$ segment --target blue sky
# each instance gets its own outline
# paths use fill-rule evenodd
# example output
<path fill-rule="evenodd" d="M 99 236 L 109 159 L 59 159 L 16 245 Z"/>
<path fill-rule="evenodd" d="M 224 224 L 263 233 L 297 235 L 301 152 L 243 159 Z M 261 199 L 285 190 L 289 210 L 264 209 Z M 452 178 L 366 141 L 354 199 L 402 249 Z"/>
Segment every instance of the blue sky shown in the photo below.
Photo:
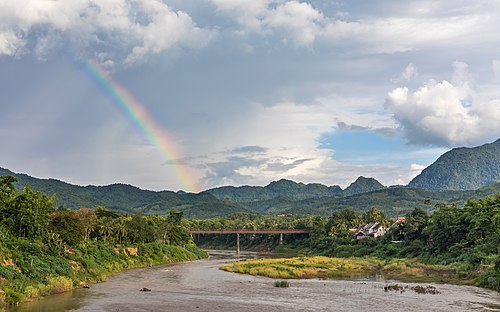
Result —
<path fill-rule="evenodd" d="M 494 141 L 500 137 L 500 1 L 407 1 L 167 0 L 76 0 L 56 1 L 0 0 L 0 138 L 2 142 L 0 166 L 42 178 L 55 178 L 81 185 L 103 185 L 118 182 L 155 190 L 177 190 L 185 188 L 174 166 L 183 166 L 191 172 L 199 190 L 222 185 L 264 185 L 281 178 L 346 187 L 360 175 L 376 178 L 385 185 L 405 184 L 448 149 L 460 146 L 475 146 Z M 135 96 L 170 137 L 177 151 L 172 159 L 165 159 L 154 144 L 117 107 L 110 97 L 75 61 L 74 54 L 101 65 L 114 80 Z"/>

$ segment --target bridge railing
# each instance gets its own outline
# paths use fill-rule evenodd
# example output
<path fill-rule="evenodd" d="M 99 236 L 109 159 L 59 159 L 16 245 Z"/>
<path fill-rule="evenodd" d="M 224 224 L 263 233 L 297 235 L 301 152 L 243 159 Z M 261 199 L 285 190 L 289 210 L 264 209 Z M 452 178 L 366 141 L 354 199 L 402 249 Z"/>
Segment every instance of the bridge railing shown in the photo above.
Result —
<path fill-rule="evenodd" d="M 188 233 L 193 234 L 282 234 L 280 233 L 287 234 L 309 233 L 309 231 L 305 229 L 230 229 L 210 230 L 188 229 Z"/>

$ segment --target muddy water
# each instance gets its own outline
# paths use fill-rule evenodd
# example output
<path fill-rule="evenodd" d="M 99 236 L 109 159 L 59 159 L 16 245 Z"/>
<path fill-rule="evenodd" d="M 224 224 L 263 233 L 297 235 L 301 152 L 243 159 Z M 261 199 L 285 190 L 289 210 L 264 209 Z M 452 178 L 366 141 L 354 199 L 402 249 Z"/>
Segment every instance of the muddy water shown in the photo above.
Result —
<path fill-rule="evenodd" d="M 500 293 L 474 287 L 439 284 L 421 284 L 435 286 L 441 293 L 437 295 L 421 295 L 409 290 L 402 292 L 384 292 L 384 286 L 395 281 L 361 280 L 290 280 L 290 288 L 275 288 L 273 279 L 228 273 L 218 270 L 219 265 L 234 258 L 234 252 L 220 251 L 211 251 L 211 259 L 185 263 L 133 270 L 116 275 L 105 283 L 93 285 L 90 289 L 80 289 L 67 294 L 50 297 L 31 304 L 23 305 L 11 311 L 48 311 L 52 312 L 65 311 L 198 311 L 212 311 L 216 312 L 237 311 L 268 312 L 281 311 L 384 311 L 500 311 Z M 243 253 L 242 257 L 249 258 L 259 256 L 254 253 Z M 152 290 L 148 292 L 138 291 L 144 287 Z M 398 283 L 412 287 L 412 283 Z"/>

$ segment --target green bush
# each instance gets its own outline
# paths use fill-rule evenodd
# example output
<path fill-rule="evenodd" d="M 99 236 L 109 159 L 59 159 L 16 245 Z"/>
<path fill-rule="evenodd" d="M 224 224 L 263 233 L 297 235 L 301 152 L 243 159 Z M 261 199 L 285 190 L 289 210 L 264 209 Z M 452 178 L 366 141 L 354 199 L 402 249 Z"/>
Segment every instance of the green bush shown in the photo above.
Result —
<path fill-rule="evenodd" d="M 4 291 L 4 297 L 5 303 L 9 304 L 10 305 L 15 305 L 25 300 L 25 296 L 21 293 L 15 290 L 8 288 L 7 287 Z"/>
<path fill-rule="evenodd" d="M 496 291 L 500 291 L 500 270 L 497 269 L 493 267 L 494 268 L 489 268 L 484 271 L 479 277 L 477 280 L 477 284 L 481 286 L 490 288 L 496 290 Z"/>
<path fill-rule="evenodd" d="M 15 279 L 20 280 L 24 278 L 24 276 L 13 268 L 12 266 L 0 266 L 0 276 L 8 280 L 13 280 Z"/>

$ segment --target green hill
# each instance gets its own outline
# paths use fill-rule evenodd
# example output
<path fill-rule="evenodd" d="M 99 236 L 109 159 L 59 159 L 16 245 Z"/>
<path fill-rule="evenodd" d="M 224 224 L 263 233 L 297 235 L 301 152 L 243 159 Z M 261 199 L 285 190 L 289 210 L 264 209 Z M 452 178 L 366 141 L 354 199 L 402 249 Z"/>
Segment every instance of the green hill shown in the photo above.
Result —
<path fill-rule="evenodd" d="M 373 178 L 366 178 L 361 176 L 357 178 L 357 179 L 342 192 L 342 195 L 347 196 L 349 196 L 364 193 L 381 190 L 387 188 L 375 179 Z"/>
<path fill-rule="evenodd" d="M 433 211 L 435 203 L 455 203 L 461 207 L 467 199 L 478 199 L 490 195 L 500 194 L 500 183 L 490 185 L 474 191 L 434 191 L 408 187 L 391 187 L 387 188 L 374 179 L 360 177 L 343 192 L 338 186 L 329 187 L 319 184 L 305 184 L 287 180 L 275 181 L 264 187 L 250 186 L 217 188 L 196 194 L 190 193 L 166 191 L 155 192 L 124 184 L 114 184 L 106 186 L 78 186 L 52 179 L 37 179 L 24 174 L 17 174 L 5 169 L 0 168 L 0 176 L 11 175 L 19 179 L 15 187 L 22 188 L 28 183 L 33 190 L 56 196 L 56 206 L 62 205 L 71 209 L 77 209 L 83 207 L 93 208 L 97 206 L 104 206 L 121 213 L 139 213 L 151 215 L 167 215 L 171 209 L 182 211 L 187 218 L 211 218 L 239 212 L 250 212 L 262 214 L 302 214 L 329 215 L 334 211 L 350 208 L 360 213 L 375 207 L 392 217 L 403 215 L 417 207 Z M 432 205 L 425 205 L 424 202 L 431 200 Z"/>
<path fill-rule="evenodd" d="M 408 186 L 422 188 L 435 191 L 448 190 L 474 190 L 482 187 L 500 182 L 500 138 L 496 142 L 472 148 L 454 148 L 441 156 L 432 164 L 423 170 L 421 174 L 416 177 L 410 182 Z"/>
<path fill-rule="evenodd" d="M 242 186 L 238 187 L 230 186 L 226 186 L 210 189 L 204 192 L 210 193 L 219 199 L 227 199 L 243 203 L 249 203 L 259 201 L 271 200 L 280 197 L 284 197 L 295 200 L 328 196 L 340 195 L 343 192 L 339 185 L 327 186 L 316 183 L 307 184 L 299 183 L 290 180 L 282 179 L 281 180 L 272 182 L 268 185 L 264 187 L 256 186 Z"/>
<path fill-rule="evenodd" d="M 237 212 L 248 212 L 245 208 L 235 203 L 228 203 L 219 200 L 212 195 L 207 193 L 194 194 L 181 192 L 163 191 L 158 192 L 140 189 L 134 186 L 123 184 L 114 184 L 106 186 L 78 186 L 52 179 L 39 179 L 23 174 L 16 174 L 6 169 L 0 168 L 0 176 L 9 175 L 16 177 L 19 181 L 15 183 L 17 188 L 23 188 L 27 183 L 35 191 L 39 191 L 51 196 L 56 195 L 56 206 L 63 206 L 70 209 L 77 209 L 82 207 L 93 208 L 99 206 L 104 206 L 118 212 L 125 213 L 137 213 L 167 215 L 171 209 L 184 212 L 187 217 L 195 217 L 205 218 L 225 215 Z"/>
<path fill-rule="evenodd" d="M 437 192 L 415 188 L 403 187 L 393 187 L 371 192 L 357 194 L 352 196 L 311 198 L 303 200 L 294 200 L 279 198 L 246 204 L 245 207 L 250 210 L 260 213 L 273 214 L 311 214 L 327 216 L 334 211 L 346 209 L 351 209 L 359 213 L 363 212 L 375 207 L 383 211 L 386 215 L 391 217 L 402 216 L 418 207 L 430 212 L 436 209 L 434 205 L 438 203 L 445 203 L 449 204 L 454 203 L 462 207 L 468 199 L 478 199 L 488 196 L 494 196 L 500 193 L 500 182 L 474 191 L 445 191 Z"/>

